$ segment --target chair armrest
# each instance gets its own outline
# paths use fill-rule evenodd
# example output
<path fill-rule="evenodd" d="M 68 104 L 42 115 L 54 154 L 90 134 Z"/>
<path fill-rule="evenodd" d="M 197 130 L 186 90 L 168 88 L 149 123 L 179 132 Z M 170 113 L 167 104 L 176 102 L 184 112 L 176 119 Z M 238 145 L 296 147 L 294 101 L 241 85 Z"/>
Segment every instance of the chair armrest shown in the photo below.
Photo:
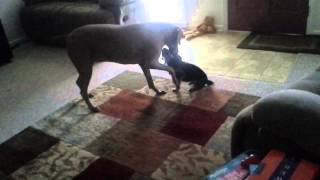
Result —
<path fill-rule="evenodd" d="M 320 135 L 320 96 L 306 91 L 296 90 L 283 90 L 271 94 L 268 96 L 261 99 L 254 105 L 252 117 L 254 121 L 259 127 L 268 129 L 271 133 L 282 138 L 284 138 L 295 143 L 304 149 L 310 152 L 310 151 L 320 155 L 320 143 L 319 139 Z"/>
<path fill-rule="evenodd" d="M 115 23 L 117 24 L 121 24 L 122 20 L 122 18 L 123 8 L 128 5 L 135 3 L 135 0 L 98 0 L 98 2 L 100 6 L 102 9 L 106 9 L 110 11 L 114 14 L 115 18 Z"/>
<path fill-rule="evenodd" d="M 25 5 L 26 6 L 27 6 L 40 3 L 50 1 L 48 0 L 23 0 L 23 1 Z"/>
<path fill-rule="evenodd" d="M 116 7 L 120 7 L 126 4 L 127 2 L 127 0 L 98 0 L 100 7 L 107 9 Z"/>
<path fill-rule="evenodd" d="M 236 116 L 235 121 L 235 122 L 232 128 L 231 139 L 231 155 L 233 158 L 235 157 L 244 151 L 250 149 L 258 149 L 256 148 L 259 143 L 257 141 L 259 127 L 253 122 L 252 115 L 253 105 L 250 105 L 244 109 Z"/>

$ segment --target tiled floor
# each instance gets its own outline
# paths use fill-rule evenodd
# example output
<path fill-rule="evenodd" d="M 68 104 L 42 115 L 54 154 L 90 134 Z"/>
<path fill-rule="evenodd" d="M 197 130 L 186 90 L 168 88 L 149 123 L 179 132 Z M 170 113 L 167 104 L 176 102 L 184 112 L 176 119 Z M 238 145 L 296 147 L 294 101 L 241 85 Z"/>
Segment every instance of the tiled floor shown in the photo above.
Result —
<path fill-rule="evenodd" d="M 241 33 L 221 33 L 209 35 L 197 38 L 187 43 L 183 43 L 190 49 L 189 54 L 193 56 L 192 60 L 205 69 L 207 73 L 211 74 L 224 76 L 243 79 L 275 83 L 282 83 L 286 82 L 291 71 L 295 65 L 297 58 L 296 54 L 285 53 L 266 51 L 259 51 L 253 50 L 239 49 L 235 46 L 240 43 L 248 34 L 247 32 Z"/>
<path fill-rule="evenodd" d="M 79 95 L 79 91 L 75 84 L 77 73 L 66 54 L 65 49 L 59 48 L 35 45 L 31 43 L 27 43 L 15 49 L 14 54 L 13 62 L 7 65 L 0 67 L 0 143 L 20 131 L 34 122 L 44 117 L 54 111 Z M 246 33 L 232 32 L 227 33 L 221 33 L 204 37 L 211 47 L 206 49 L 213 55 L 205 58 L 197 58 L 195 50 L 190 42 L 184 42 L 180 49 L 181 54 L 185 61 L 191 62 L 204 67 L 209 76 L 215 83 L 215 87 L 254 95 L 263 96 L 271 92 L 279 89 L 287 83 L 292 82 L 311 72 L 320 65 L 320 56 L 307 54 L 290 54 L 237 49 L 236 46 L 246 35 Z M 111 63 L 100 63 L 95 66 L 90 88 L 91 89 L 126 70 L 142 72 L 137 65 L 123 65 Z M 153 71 L 153 75 L 168 77 L 167 72 Z M 274 82 L 270 83 L 269 78 L 274 79 L 280 79 L 279 82 Z M 195 39 L 193 43 L 197 44 L 199 40 Z M 279 73 L 277 72 L 287 72 L 287 74 Z"/>

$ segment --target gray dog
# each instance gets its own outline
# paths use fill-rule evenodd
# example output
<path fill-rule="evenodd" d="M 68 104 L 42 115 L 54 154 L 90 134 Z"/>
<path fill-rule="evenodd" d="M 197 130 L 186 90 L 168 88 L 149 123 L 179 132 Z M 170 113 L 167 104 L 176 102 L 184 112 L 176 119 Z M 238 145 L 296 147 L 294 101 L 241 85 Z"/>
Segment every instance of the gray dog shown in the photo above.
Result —
<path fill-rule="evenodd" d="M 180 42 L 182 35 L 181 29 L 171 24 L 157 23 L 148 23 L 144 24 L 137 24 L 121 26 L 119 25 L 107 25 L 103 24 L 97 25 L 89 25 L 78 28 L 69 35 L 67 39 L 67 50 L 70 58 L 79 73 L 79 76 L 76 83 L 80 89 L 81 95 L 92 112 L 97 112 L 100 110 L 91 104 L 87 90 L 91 77 L 94 62 L 109 61 L 124 64 L 139 64 L 147 80 L 149 88 L 153 89 L 158 96 L 166 93 L 157 89 L 154 84 L 150 73 L 150 69 L 154 69 L 163 70 L 169 72 L 176 87 L 175 91 L 178 91 L 180 87 L 173 69 L 158 62 L 163 46 L 167 45 L 171 52 L 178 53 L 178 45 Z"/>

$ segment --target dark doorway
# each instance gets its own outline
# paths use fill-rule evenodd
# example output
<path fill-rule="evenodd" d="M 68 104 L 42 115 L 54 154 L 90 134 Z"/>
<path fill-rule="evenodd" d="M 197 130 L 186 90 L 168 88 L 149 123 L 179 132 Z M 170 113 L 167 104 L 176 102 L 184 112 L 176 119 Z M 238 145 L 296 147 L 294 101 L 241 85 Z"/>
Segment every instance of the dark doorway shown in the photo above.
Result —
<path fill-rule="evenodd" d="M 257 32 L 262 33 L 277 33 L 300 34 L 305 34 L 306 32 L 307 21 L 309 6 L 309 0 L 228 0 L 228 21 L 230 30 L 240 30 Z"/>

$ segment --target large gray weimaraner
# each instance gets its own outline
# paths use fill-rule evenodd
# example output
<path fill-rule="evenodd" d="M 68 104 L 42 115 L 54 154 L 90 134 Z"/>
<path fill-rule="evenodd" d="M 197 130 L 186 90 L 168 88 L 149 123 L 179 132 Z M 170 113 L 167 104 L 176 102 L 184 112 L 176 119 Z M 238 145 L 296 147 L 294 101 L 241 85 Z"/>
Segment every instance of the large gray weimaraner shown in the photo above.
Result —
<path fill-rule="evenodd" d="M 182 32 L 180 28 L 171 24 L 159 23 L 146 23 L 144 24 L 120 25 L 105 25 L 107 24 L 87 25 L 76 29 L 67 37 L 67 50 L 70 58 L 77 70 L 78 70 L 79 76 L 76 83 L 79 86 L 81 95 L 92 112 L 97 112 L 100 110 L 91 104 L 88 93 L 88 87 L 91 77 L 94 62 L 109 61 L 124 64 L 139 64 L 147 80 L 149 88 L 153 89 L 158 96 L 166 93 L 157 89 L 154 84 L 150 73 L 150 69 L 154 69 L 163 70 L 169 72 L 176 87 L 177 92 L 180 88 L 173 69 L 158 62 L 163 46 L 167 45 L 172 52 L 177 53 L 179 44 L 182 36 Z"/>

